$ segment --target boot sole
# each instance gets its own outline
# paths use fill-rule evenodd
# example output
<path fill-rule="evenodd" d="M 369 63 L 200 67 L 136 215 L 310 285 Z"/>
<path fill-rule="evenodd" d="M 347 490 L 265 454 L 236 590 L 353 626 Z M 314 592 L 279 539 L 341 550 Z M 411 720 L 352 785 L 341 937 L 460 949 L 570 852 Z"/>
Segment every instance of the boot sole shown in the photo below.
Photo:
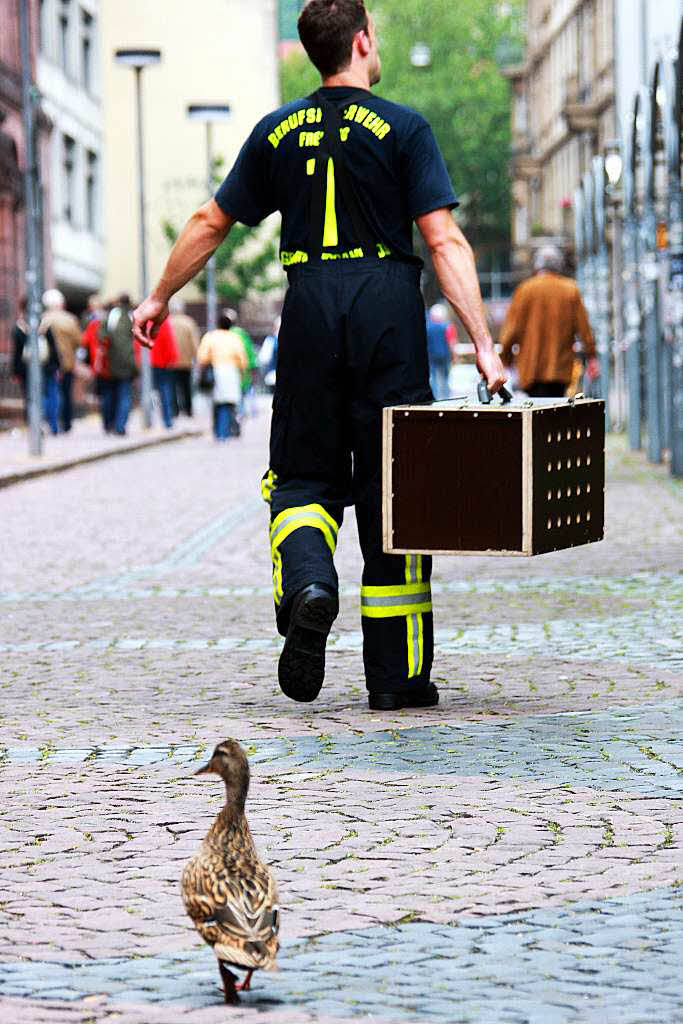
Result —
<path fill-rule="evenodd" d="M 417 696 L 403 696 L 399 694 L 389 693 L 370 693 L 368 698 L 369 710 L 393 711 L 405 708 L 413 708 L 418 709 L 436 706 L 439 702 L 439 693 L 435 686 L 421 699 Z"/>
<path fill-rule="evenodd" d="M 280 688 L 287 697 L 298 702 L 307 703 L 316 700 L 324 682 L 326 641 L 336 614 L 335 603 L 331 597 L 320 595 L 302 603 L 297 610 L 289 629 L 283 650 L 279 659 L 278 674 Z"/>

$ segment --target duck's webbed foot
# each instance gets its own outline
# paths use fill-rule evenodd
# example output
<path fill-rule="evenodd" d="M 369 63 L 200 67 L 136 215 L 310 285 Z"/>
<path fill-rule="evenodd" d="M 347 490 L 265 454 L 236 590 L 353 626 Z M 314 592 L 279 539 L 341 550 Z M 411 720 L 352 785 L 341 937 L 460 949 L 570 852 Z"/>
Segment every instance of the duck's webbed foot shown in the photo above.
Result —
<path fill-rule="evenodd" d="M 240 1003 L 236 983 L 236 977 L 226 966 L 223 962 L 219 960 L 218 964 L 224 992 L 225 1003 L 234 1005 Z"/>
<path fill-rule="evenodd" d="M 254 972 L 254 969 L 249 969 L 246 976 L 245 980 L 235 986 L 236 991 L 251 991 L 250 984 L 252 976 Z"/>

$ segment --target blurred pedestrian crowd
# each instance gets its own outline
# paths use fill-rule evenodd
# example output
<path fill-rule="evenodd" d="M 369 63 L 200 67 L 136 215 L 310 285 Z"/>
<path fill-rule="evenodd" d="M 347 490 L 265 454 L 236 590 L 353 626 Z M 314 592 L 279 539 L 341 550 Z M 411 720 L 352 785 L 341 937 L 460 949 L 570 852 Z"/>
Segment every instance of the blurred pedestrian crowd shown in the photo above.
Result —
<path fill-rule="evenodd" d="M 193 417 L 193 399 L 198 390 L 212 403 L 213 436 L 221 442 L 240 436 L 242 420 L 251 413 L 255 386 L 272 393 L 275 386 L 278 347 L 279 317 L 258 349 L 233 308 L 220 310 L 217 327 L 201 336 L 197 322 L 186 312 L 184 302 L 175 296 L 151 351 L 152 382 L 160 419 L 169 430 L 179 415 Z M 74 383 L 80 367 L 89 366 L 104 432 L 124 436 L 135 400 L 142 353 L 133 336 L 132 301 L 125 293 L 110 303 L 92 295 L 82 321 L 66 309 L 64 294 L 54 288 L 44 292 L 38 340 L 43 416 L 53 434 L 70 431 L 74 413 Z M 513 373 L 512 386 L 532 396 L 560 396 L 587 389 L 599 373 L 591 327 L 575 282 L 562 275 L 562 253 L 548 246 L 537 255 L 534 277 L 517 288 L 501 331 L 502 357 Z M 436 402 L 471 394 L 479 375 L 469 356 L 463 356 L 457 329 L 444 300 L 432 304 L 426 314 L 430 384 Z M 30 359 L 26 299 L 22 299 L 13 331 L 13 371 L 24 392 L 26 419 Z"/>
<path fill-rule="evenodd" d="M 64 294 L 51 288 L 42 295 L 43 310 L 38 331 L 38 354 L 41 376 L 42 414 L 52 434 L 71 431 L 74 414 L 74 381 L 85 365 L 85 376 L 91 376 L 104 431 L 124 437 L 135 401 L 141 365 L 141 349 L 133 337 L 131 298 L 125 293 L 109 303 L 93 295 L 81 320 L 67 310 Z M 262 350 L 258 352 L 250 335 L 239 323 L 236 310 L 222 309 L 217 328 L 201 336 L 197 322 L 185 311 L 184 301 L 175 297 L 150 354 L 156 408 L 163 424 L 169 430 L 178 416 L 193 417 L 193 399 L 198 389 L 213 403 L 213 434 L 220 442 L 240 435 L 240 423 L 251 411 L 256 384 L 273 388 L 277 347 L 277 325 L 266 339 Z M 28 420 L 28 402 L 30 351 L 26 298 L 20 304 L 13 332 L 13 372 L 21 386 L 24 397 L 25 416 Z"/>

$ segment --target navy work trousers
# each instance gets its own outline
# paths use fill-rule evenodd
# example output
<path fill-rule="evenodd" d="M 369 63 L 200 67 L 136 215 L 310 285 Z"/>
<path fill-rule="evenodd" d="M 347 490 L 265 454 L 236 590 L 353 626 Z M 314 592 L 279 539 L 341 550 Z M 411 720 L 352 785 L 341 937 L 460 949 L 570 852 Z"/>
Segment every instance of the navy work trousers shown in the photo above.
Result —
<path fill-rule="evenodd" d="M 270 469 L 264 478 L 264 497 L 271 502 L 271 545 L 277 624 L 280 632 L 286 634 L 292 597 L 304 586 L 317 581 L 337 592 L 338 582 L 333 556 L 345 506 L 354 504 L 364 565 L 361 590 L 361 615 L 366 682 L 369 690 L 402 692 L 428 683 L 433 653 L 433 628 L 430 584 L 431 558 L 414 555 L 388 555 L 383 552 L 381 510 L 382 410 L 387 405 L 431 402 L 423 303 L 419 287 L 419 268 L 387 260 L 374 263 L 338 263 L 298 267 L 290 273 L 290 285 L 283 309 L 271 430 Z"/>

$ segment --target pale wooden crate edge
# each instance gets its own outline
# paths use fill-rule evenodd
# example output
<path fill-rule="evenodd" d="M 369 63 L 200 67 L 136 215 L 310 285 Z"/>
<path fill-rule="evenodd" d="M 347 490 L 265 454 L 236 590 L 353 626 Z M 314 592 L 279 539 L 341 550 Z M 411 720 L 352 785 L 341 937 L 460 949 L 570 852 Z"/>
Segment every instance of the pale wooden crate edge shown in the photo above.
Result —
<path fill-rule="evenodd" d="M 545 552 L 539 552 L 516 550 L 496 550 L 492 549 L 458 550 L 389 548 L 383 547 L 384 553 L 400 555 L 415 554 L 434 556 L 495 557 L 508 557 L 525 558 L 540 557 L 562 551 L 567 551 L 597 543 L 601 543 L 604 539 L 604 530 L 601 536 L 566 547 L 561 547 Z"/>

